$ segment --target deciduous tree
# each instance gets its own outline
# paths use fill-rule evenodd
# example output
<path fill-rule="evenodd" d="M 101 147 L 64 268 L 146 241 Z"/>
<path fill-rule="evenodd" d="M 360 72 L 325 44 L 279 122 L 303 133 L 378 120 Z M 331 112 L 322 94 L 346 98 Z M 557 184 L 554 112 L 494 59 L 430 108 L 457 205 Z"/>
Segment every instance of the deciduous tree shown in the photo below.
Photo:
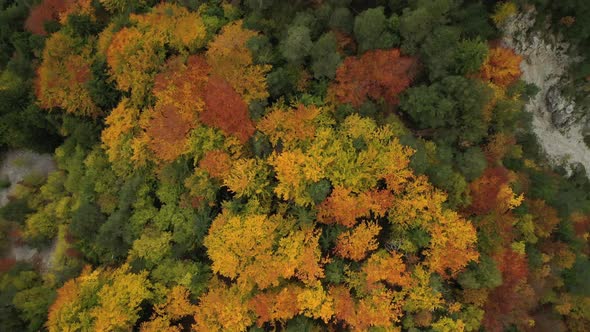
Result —
<path fill-rule="evenodd" d="M 72 114 L 95 117 L 101 114 L 101 110 L 94 104 L 86 84 L 92 79 L 90 70 L 92 49 L 90 45 L 76 46 L 82 42 L 61 31 L 51 35 L 47 41 L 43 53 L 43 60 L 37 71 L 36 93 L 42 107 L 47 108 L 59 107 Z"/>
<path fill-rule="evenodd" d="M 389 50 L 375 50 L 367 52 L 360 57 L 347 57 L 336 71 L 336 81 L 330 88 L 330 94 L 340 103 L 351 103 L 353 106 L 358 107 L 369 98 L 376 100 L 383 99 L 390 104 L 394 105 L 398 103 L 398 95 L 410 85 L 415 73 L 416 59 L 400 55 L 399 49 L 393 49 Z"/>
<path fill-rule="evenodd" d="M 252 55 L 250 51 L 246 46 L 246 42 L 251 38 L 258 34 L 254 31 L 243 29 L 241 20 L 230 24 L 224 27 L 219 35 L 210 43 L 206 55 L 207 61 L 211 66 L 214 74 L 227 81 L 248 105 L 252 100 L 261 99 L 265 99 L 268 95 L 265 75 L 270 69 L 270 65 L 258 65 L 253 63 Z"/>
<path fill-rule="evenodd" d="M 489 54 L 480 71 L 480 76 L 483 80 L 491 82 L 501 87 L 506 87 L 516 81 L 521 76 L 520 64 L 523 58 L 510 49 L 501 47 L 490 48 Z"/>

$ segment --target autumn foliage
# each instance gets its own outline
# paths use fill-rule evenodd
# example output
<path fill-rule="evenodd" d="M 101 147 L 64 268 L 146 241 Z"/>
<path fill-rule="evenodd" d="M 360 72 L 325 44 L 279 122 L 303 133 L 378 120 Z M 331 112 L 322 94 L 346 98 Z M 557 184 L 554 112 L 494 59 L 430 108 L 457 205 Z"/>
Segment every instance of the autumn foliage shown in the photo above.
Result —
<path fill-rule="evenodd" d="M 385 190 L 381 191 L 371 191 L 357 194 L 353 194 L 351 191 L 341 187 L 336 187 L 332 192 L 330 196 L 323 202 L 319 205 L 318 221 L 328 224 L 336 223 L 348 227 L 352 227 L 357 223 L 357 219 L 363 217 L 370 217 L 372 213 L 378 216 L 384 216 L 387 209 L 392 206 L 394 198 L 391 192 Z"/>
<path fill-rule="evenodd" d="M 410 57 L 402 56 L 397 48 L 389 50 L 375 50 L 364 53 L 361 57 L 347 57 L 337 70 L 336 75 L 336 81 L 330 88 L 330 94 L 340 103 L 351 103 L 353 106 L 358 107 L 369 98 L 375 100 L 383 99 L 390 104 L 394 105 L 398 103 L 398 95 L 410 85 L 415 73 L 416 60 Z"/>
<path fill-rule="evenodd" d="M 503 213 L 520 205 L 524 197 L 515 194 L 510 187 L 510 182 L 513 182 L 513 177 L 508 170 L 502 167 L 494 167 L 485 170 L 481 177 L 472 182 L 471 187 L 472 203 L 470 209 L 477 214 L 485 214 L 494 210 Z"/>
<path fill-rule="evenodd" d="M 485 306 L 485 315 L 483 324 L 488 331 L 502 331 L 511 324 L 517 324 L 523 327 L 527 327 L 526 322 L 529 321 L 528 311 L 529 307 L 534 301 L 532 290 L 525 281 L 529 273 L 525 256 L 514 252 L 510 250 L 506 250 L 495 258 L 502 273 L 503 284 L 491 291 Z"/>
<path fill-rule="evenodd" d="M 521 75 L 520 64 L 523 58 L 510 49 L 501 47 L 496 47 L 491 49 L 490 50 L 488 56 L 480 71 L 480 77 L 485 81 L 489 81 L 501 87 L 506 87 L 519 79 Z"/>
<path fill-rule="evenodd" d="M 207 125 L 219 128 L 228 135 L 234 135 L 244 144 L 254 132 L 255 128 L 253 123 L 249 117 L 247 105 L 227 81 L 215 76 L 211 76 L 204 90 L 204 99 L 206 108 L 200 117 L 201 121 Z"/>
<path fill-rule="evenodd" d="M 353 229 L 345 232 L 339 235 L 336 247 L 335 248 L 336 253 L 341 257 L 350 259 L 354 261 L 359 261 L 365 258 L 368 252 L 376 249 L 378 245 L 376 237 L 381 229 L 382 228 L 374 223 L 362 223 Z"/>
<path fill-rule="evenodd" d="M 29 105 L 66 113 L 36 118 L 37 107 L 26 107 L 6 97 L 18 75 L 0 75 L 0 99 L 21 118 L 50 123 L 63 144 L 54 151 L 57 170 L 41 180 L 32 175 L 18 184 L 7 205 L 0 209 L 0 241 L 9 225 L 25 222 L 24 240 L 41 247 L 58 233 L 57 245 L 47 271 L 10 259 L 0 260 L 0 315 L 20 320 L 8 330 L 177 332 L 184 331 L 473 331 L 534 330 L 550 324 L 538 318 L 543 313 L 573 330 L 582 330 L 588 319 L 587 279 L 589 245 L 588 186 L 577 169 L 565 183 L 530 154 L 535 146 L 514 129 L 526 129 L 527 118 L 520 113 L 533 87 L 519 81 L 521 56 L 506 48 L 489 44 L 474 31 L 490 24 L 487 6 L 464 5 L 457 1 L 411 1 L 374 9 L 364 2 L 312 1 L 230 1 L 149 2 L 144 0 L 47 0 L 33 8 L 25 29 L 45 36 L 44 23 L 55 19 L 55 32 L 45 37 L 18 34 L 11 37 L 12 48 L 0 54 L 6 71 L 30 68 L 36 75 Z M 12 137 L 11 125 L 0 125 L 0 137 Z M 29 67 L 19 67 L 27 56 L 40 57 Z M 467 17 L 473 20 L 465 31 L 460 24 Z M 33 52 L 23 52 L 20 43 L 28 44 Z M 34 47 L 45 40 L 43 52 Z M 15 120 L 1 114 L 7 124 Z"/>
<path fill-rule="evenodd" d="M 212 66 L 213 73 L 228 82 L 231 86 L 243 99 L 247 104 L 254 100 L 268 97 L 267 87 L 265 75 L 271 68 L 267 65 L 260 65 L 254 64 L 250 50 L 246 47 L 246 42 L 251 38 L 258 34 L 254 31 L 243 29 L 241 20 L 225 26 L 220 33 L 210 44 L 206 55 L 208 63 Z"/>
<path fill-rule="evenodd" d="M 45 26 L 46 22 L 59 20 L 61 13 L 66 11 L 71 6 L 75 3 L 75 0 L 44 0 L 32 9 L 25 23 L 25 28 L 35 34 L 42 35 L 46 35 Z"/>
<path fill-rule="evenodd" d="M 48 109 L 58 107 L 72 114 L 95 117 L 101 114 L 101 110 L 95 104 L 86 85 L 91 78 L 91 49 L 87 47 L 81 48 L 75 48 L 76 39 L 62 32 L 58 32 L 51 35 L 47 41 L 43 54 L 43 61 L 37 70 L 36 93 L 42 107 Z"/>

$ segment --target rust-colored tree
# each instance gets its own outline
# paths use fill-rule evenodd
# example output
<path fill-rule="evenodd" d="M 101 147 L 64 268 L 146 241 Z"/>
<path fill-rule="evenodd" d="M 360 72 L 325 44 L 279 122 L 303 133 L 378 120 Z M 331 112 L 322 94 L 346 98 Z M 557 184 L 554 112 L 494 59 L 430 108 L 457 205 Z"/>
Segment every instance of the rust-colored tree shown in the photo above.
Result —
<path fill-rule="evenodd" d="M 513 324 L 522 329 L 530 328 L 531 317 L 529 316 L 528 311 L 535 302 L 534 294 L 527 282 L 527 277 L 529 273 L 527 261 L 525 256 L 510 250 L 506 250 L 495 257 L 496 262 L 502 274 L 502 285 L 492 290 L 484 307 L 485 314 L 483 324 L 487 331 L 499 332 Z"/>
<path fill-rule="evenodd" d="M 351 103 L 353 106 L 358 107 L 369 98 L 376 100 L 383 99 L 390 104 L 394 105 L 398 103 L 398 95 L 409 86 L 415 74 L 416 60 L 413 58 L 400 55 L 399 49 L 393 49 L 389 50 L 373 50 L 365 53 L 360 57 L 347 57 L 337 70 L 336 77 L 336 81 L 330 88 L 329 93 L 340 103 Z"/>
<path fill-rule="evenodd" d="M 75 0 L 45 0 L 33 7 L 25 23 L 25 28 L 34 34 L 41 35 L 46 35 L 45 27 L 45 23 L 51 21 L 56 21 L 60 19 L 60 14 L 66 10 L 75 3 Z"/>
<path fill-rule="evenodd" d="M 399 320 L 402 314 L 400 301 L 396 301 L 397 293 L 382 286 L 373 290 L 356 301 L 348 289 L 342 286 L 337 286 L 330 289 L 330 296 L 333 297 L 335 318 L 353 330 L 365 331 L 372 327 L 381 328 L 385 330 L 393 330 L 395 325 Z"/>
<path fill-rule="evenodd" d="M 208 79 L 210 68 L 203 57 L 198 55 L 191 55 L 186 60 L 186 65 L 183 57 L 173 57 L 168 60 L 163 70 L 155 76 L 153 94 L 158 102 L 156 107 L 173 106 L 182 114 L 186 121 L 191 123 L 196 121 L 198 112 L 203 111 L 204 105 L 203 97 L 205 93 L 205 89 Z"/>
<path fill-rule="evenodd" d="M 513 175 L 504 167 L 500 166 L 486 169 L 482 175 L 477 179 L 473 181 L 470 185 L 472 200 L 470 211 L 476 214 L 481 215 L 496 211 L 499 213 L 504 213 L 520 205 L 523 199 L 522 195 L 517 197 L 509 186 L 513 179 Z"/>
<path fill-rule="evenodd" d="M 219 150 L 214 150 L 206 152 L 204 156 L 199 162 L 199 167 L 203 169 L 208 172 L 210 176 L 222 181 L 229 175 L 231 166 L 231 159 L 230 155 L 223 151 Z"/>
<path fill-rule="evenodd" d="M 145 130 L 146 134 L 149 139 L 149 147 L 155 154 L 158 159 L 165 162 L 169 162 L 174 160 L 186 151 L 186 137 L 193 125 L 184 119 L 181 113 L 174 107 L 169 105 L 158 110 L 154 110 Z"/>
<path fill-rule="evenodd" d="M 99 44 L 99 50 L 105 53 L 106 59 L 110 69 L 110 73 L 117 84 L 118 88 L 123 91 L 130 91 L 130 99 L 136 107 L 145 105 L 153 84 L 155 76 L 166 58 L 166 46 L 184 54 L 199 47 L 203 46 L 206 35 L 205 27 L 198 13 L 191 13 L 185 8 L 171 3 L 161 3 L 145 14 L 130 14 L 130 20 L 131 24 L 115 32 L 115 27 L 111 25 L 101 33 Z"/>
<path fill-rule="evenodd" d="M 167 63 L 163 71 L 156 76 L 153 92 L 157 100 L 154 109 L 145 111 L 141 118 L 148 119 L 142 123 L 149 148 L 155 153 L 159 161 L 169 162 L 174 160 L 186 151 L 189 131 L 197 126 L 199 114 L 204 108 L 203 96 L 208 79 L 209 67 L 201 56 L 190 56 L 185 64 L 180 57 L 171 58 Z"/>
<path fill-rule="evenodd" d="M 221 129 L 226 135 L 235 135 L 243 144 L 252 136 L 255 131 L 254 124 L 249 117 L 248 108 L 246 104 L 239 95 L 226 80 L 216 76 L 210 76 L 204 92 L 205 109 L 200 116 L 202 123 Z"/>
<path fill-rule="evenodd" d="M 560 221 L 556 210 L 552 207 L 546 204 L 544 200 L 534 199 L 532 200 L 528 200 L 527 203 L 529 210 L 533 216 L 533 221 L 535 229 L 535 235 L 540 238 L 545 238 L 549 237 Z"/>

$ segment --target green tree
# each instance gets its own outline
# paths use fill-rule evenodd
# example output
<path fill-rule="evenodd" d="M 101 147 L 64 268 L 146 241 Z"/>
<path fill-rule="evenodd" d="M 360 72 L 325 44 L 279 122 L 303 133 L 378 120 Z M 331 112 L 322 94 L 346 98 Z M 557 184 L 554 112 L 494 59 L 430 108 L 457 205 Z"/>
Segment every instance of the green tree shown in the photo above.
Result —
<path fill-rule="evenodd" d="M 310 35 L 310 29 L 304 26 L 291 26 L 287 31 L 287 36 L 282 42 L 280 46 L 281 53 L 285 59 L 293 63 L 301 63 L 311 52 L 313 45 Z"/>
<path fill-rule="evenodd" d="M 400 32 L 402 39 L 402 49 L 411 54 L 416 54 L 427 37 L 431 35 L 436 27 L 445 24 L 449 21 L 448 14 L 457 8 L 458 0 L 419 0 L 414 2 L 415 8 L 405 8 L 400 19 Z"/>
<path fill-rule="evenodd" d="M 480 176 L 487 167 L 487 162 L 486 157 L 481 148 L 477 147 L 470 147 L 464 152 L 459 154 L 456 158 L 456 162 L 459 169 L 464 176 L 466 180 L 470 182 Z"/>
<path fill-rule="evenodd" d="M 344 7 L 337 7 L 332 13 L 329 20 L 329 25 L 332 29 L 336 29 L 349 34 L 352 32 L 354 22 L 354 18 L 352 14 L 348 8 Z"/>
<path fill-rule="evenodd" d="M 311 51 L 312 64 L 311 67 L 315 78 L 324 78 L 333 79 L 335 76 L 336 70 L 342 60 L 340 55 L 337 51 L 337 42 L 333 33 L 329 32 L 321 36 L 314 44 Z"/>
<path fill-rule="evenodd" d="M 375 49 L 385 49 L 393 47 L 394 45 L 395 38 L 393 34 L 388 28 L 388 21 L 384 13 L 384 7 L 369 8 L 355 17 L 354 26 L 354 35 L 358 45 L 358 52 L 363 53 L 368 50 Z"/>

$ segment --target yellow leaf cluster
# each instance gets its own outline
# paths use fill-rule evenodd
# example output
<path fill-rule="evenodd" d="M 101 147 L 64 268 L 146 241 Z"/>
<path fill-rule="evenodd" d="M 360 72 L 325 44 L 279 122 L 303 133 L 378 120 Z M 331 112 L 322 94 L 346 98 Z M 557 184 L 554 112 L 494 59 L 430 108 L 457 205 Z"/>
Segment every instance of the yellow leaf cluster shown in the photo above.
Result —
<path fill-rule="evenodd" d="M 470 261 L 474 261 L 479 258 L 479 254 L 475 245 L 477 238 L 477 234 L 475 229 L 471 223 L 461 217 L 455 211 L 445 210 L 438 218 L 439 222 L 433 225 L 431 229 L 431 234 L 432 238 L 429 249 L 426 254 L 429 257 L 427 261 L 431 270 L 437 272 L 443 277 L 455 277 L 461 270 L 465 268 Z"/>
<path fill-rule="evenodd" d="M 200 302 L 194 315 L 195 323 L 192 328 L 197 331 L 227 331 L 234 332 L 245 331 L 247 327 L 253 324 L 254 320 L 248 309 L 246 301 L 242 291 L 238 285 L 226 286 L 223 281 L 217 279 L 213 279 L 208 292 L 200 298 Z"/>
<path fill-rule="evenodd" d="M 267 87 L 265 75 L 270 69 L 270 65 L 257 65 L 253 63 L 253 59 L 250 51 L 246 46 L 246 42 L 251 38 L 257 36 L 256 32 L 242 28 L 242 21 L 236 21 L 223 27 L 222 31 L 216 37 L 208 46 L 208 50 L 206 54 L 207 61 L 212 67 L 213 73 L 219 76 L 229 82 L 235 91 L 240 94 L 247 104 L 256 99 L 264 99 L 268 97 Z"/>
<path fill-rule="evenodd" d="M 300 312 L 309 317 L 322 320 L 326 323 L 331 319 L 334 313 L 333 300 L 324 289 L 319 281 L 312 287 L 308 287 L 301 291 L 297 296 L 297 300 L 300 307 Z"/>

